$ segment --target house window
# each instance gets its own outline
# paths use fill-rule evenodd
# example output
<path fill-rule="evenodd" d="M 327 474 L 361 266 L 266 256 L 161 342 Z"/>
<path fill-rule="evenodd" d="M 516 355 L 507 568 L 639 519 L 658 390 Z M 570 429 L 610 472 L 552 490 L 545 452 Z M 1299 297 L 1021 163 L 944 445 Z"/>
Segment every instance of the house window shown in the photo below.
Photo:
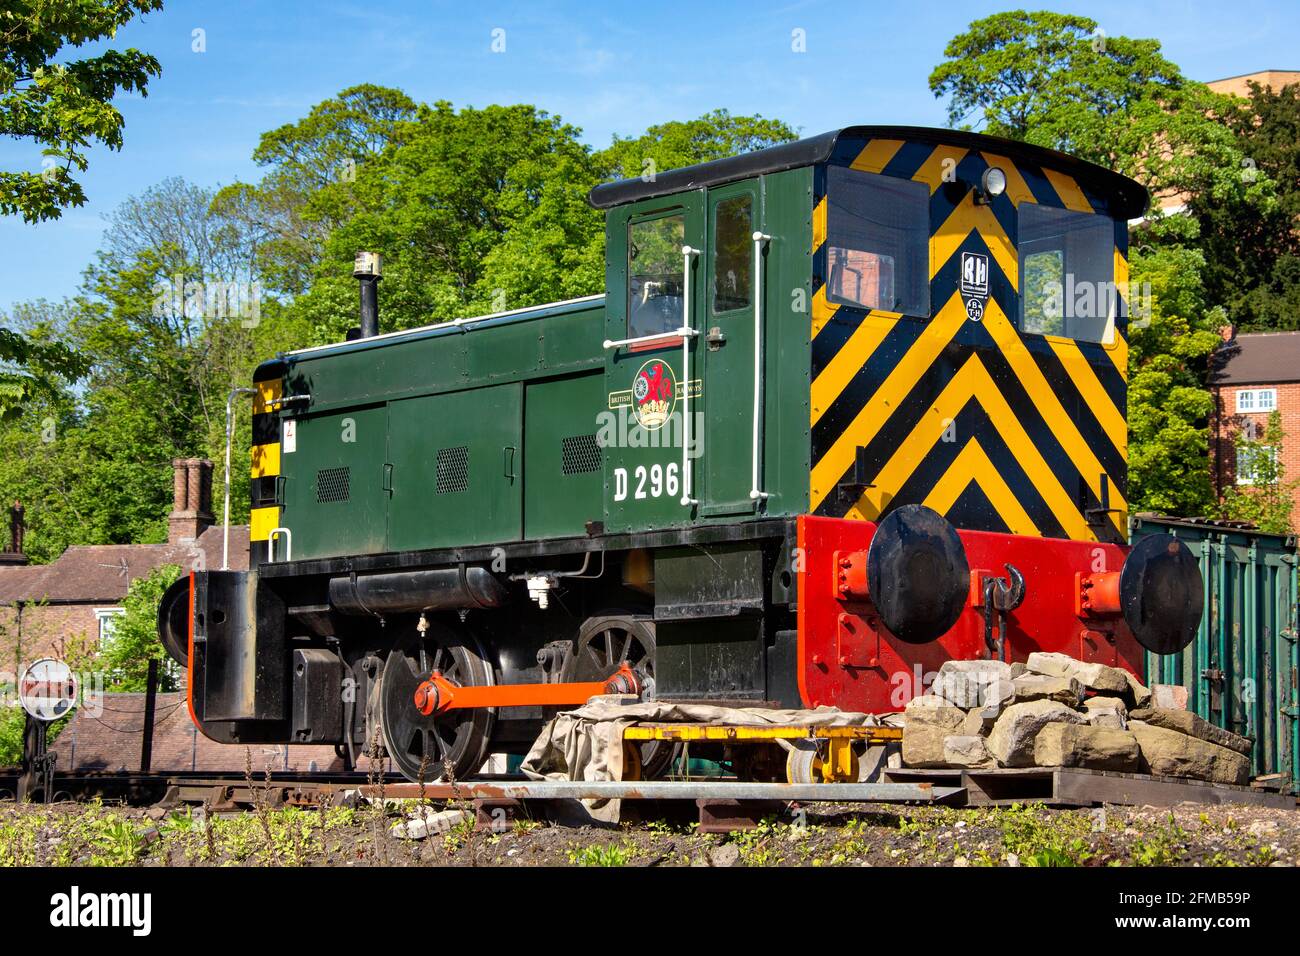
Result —
<path fill-rule="evenodd" d="M 1277 392 L 1275 388 L 1266 389 L 1248 389 L 1236 391 L 1236 413 L 1247 413 L 1270 412 L 1277 408 Z"/>
<path fill-rule="evenodd" d="M 1261 480 L 1267 480 L 1267 475 L 1276 475 L 1277 447 L 1255 445 L 1242 445 L 1237 448 L 1236 471 L 1236 484 L 1241 485 L 1252 485 Z M 1267 472 L 1263 476 L 1260 472 Z"/>
<path fill-rule="evenodd" d="M 118 607 L 113 608 L 104 608 L 95 610 L 97 625 L 98 644 L 101 650 L 107 647 L 114 636 L 119 618 L 123 615 L 125 609 Z"/>

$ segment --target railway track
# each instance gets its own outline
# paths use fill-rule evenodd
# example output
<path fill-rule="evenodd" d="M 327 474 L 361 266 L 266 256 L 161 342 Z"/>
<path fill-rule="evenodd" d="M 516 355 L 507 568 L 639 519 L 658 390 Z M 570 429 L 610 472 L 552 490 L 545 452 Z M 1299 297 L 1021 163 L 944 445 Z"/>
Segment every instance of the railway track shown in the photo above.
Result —
<path fill-rule="evenodd" d="M 250 775 L 240 771 L 194 773 L 119 771 L 55 772 L 49 796 L 51 801 L 100 799 L 144 806 L 165 802 L 212 803 L 218 809 L 234 809 L 253 805 L 258 800 L 276 805 L 288 804 L 313 805 L 319 803 L 325 793 L 379 784 L 387 785 L 406 781 L 398 774 L 372 774 L 361 771 L 307 772 L 277 772 Z M 21 774 L 16 769 L 0 770 L 0 799 L 15 799 Z"/>

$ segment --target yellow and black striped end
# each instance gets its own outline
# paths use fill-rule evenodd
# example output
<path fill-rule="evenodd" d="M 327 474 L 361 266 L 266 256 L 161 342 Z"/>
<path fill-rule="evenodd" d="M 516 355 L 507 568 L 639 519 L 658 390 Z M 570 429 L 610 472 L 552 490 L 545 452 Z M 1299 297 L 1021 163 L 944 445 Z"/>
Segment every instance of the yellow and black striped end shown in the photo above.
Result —
<path fill-rule="evenodd" d="M 1126 344 L 1127 230 L 1124 218 L 1110 216 L 1108 201 L 1072 177 L 1024 160 L 948 145 L 887 139 L 843 143 L 831 163 L 926 184 L 930 192 L 930 317 L 918 317 L 839 306 L 826 300 L 826 174 L 818 172 L 813 207 L 813 257 L 810 512 L 820 515 L 875 520 L 902 504 L 921 503 L 941 512 L 958 527 L 1080 540 L 1120 541 L 1126 534 L 1127 425 Z M 1018 207 L 1032 202 L 1114 219 L 1114 280 L 1119 291 L 1118 312 L 1105 344 L 1018 331 L 1020 270 L 1016 250 Z M 960 262 L 963 251 L 988 256 L 990 277 L 982 318 L 971 319 L 960 291 Z M 992 164 L 1007 173 L 1007 189 L 987 204 L 977 203 L 973 185 Z"/>
<path fill-rule="evenodd" d="M 255 372 L 252 424 L 250 499 L 250 533 L 251 553 L 260 555 L 266 549 L 259 549 L 255 543 L 267 541 L 271 531 L 280 525 L 280 507 L 277 494 L 277 484 L 281 471 L 281 441 L 278 408 L 283 395 L 283 382 L 276 367 L 264 367 Z"/>

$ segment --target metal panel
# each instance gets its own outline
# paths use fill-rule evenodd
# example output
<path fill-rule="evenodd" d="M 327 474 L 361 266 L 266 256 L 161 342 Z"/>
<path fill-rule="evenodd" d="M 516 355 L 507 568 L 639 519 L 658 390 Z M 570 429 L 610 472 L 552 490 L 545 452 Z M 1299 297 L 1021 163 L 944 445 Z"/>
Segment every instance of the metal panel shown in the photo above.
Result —
<path fill-rule="evenodd" d="M 526 384 L 524 456 L 527 466 L 524 488 L 524 514 L 525 536 L 531 539 L 584 534 L 587 521 L 602 521 L 603 449 L 598 445 L 595 415 L 585 414 L 604 400 L 603 375 L 590 375 Z"/>
<path fill-rule="evenodd" d="M 1132 521 L 1132 538 L 1164 532 L 1181 538 L 1200 560 L 1205 590 L 1205 615 L 1195 640 L 1179 654 L 1166 656 L 1146 655 L 1147 681 L 1183 685 L 1189 689 L 1188 708 L 1216 725 L 1254 739 L 1252 774 L 1283 774 L 1293 788 L 1300 788 L 1298 699 L 1297 682 L 1297 539 L 1188 520 L 1144 517 Z"/>
<path fill-rule="evenodd" d="M 387 499 L 383 486 L 387 421 L 386 409 L 381 405 L 342 412 L 298 417 L 294 424 L 296 435 L 292 445 L 286 444 L 280 460 L 285 483 L 285 506 L 279 523 L 291 529 L 291 556 L 293 560 L 385 550 Z M 276 560 L 284 560 L 289 550 L 283 541 L 276 541 Z"/>
<path fill-rule="evenodd" d="M 202 683 L 194 688 L 197 713 L 204 722 L 279 721 L 286 716 L 284 604 L 270 588 L 259 585 L 256 572 L 224 571 L 197 576 L 194 628 L 195 678 Z"/>
<path fill-rule="evenodd" d="M 518 383 L 394 402 L 389 405 L 389 459 L 392 469 L 388 551 L 480 544 L 519 540 L 522 528 L 523 457 L 521 439 L 523 385 Z"/>

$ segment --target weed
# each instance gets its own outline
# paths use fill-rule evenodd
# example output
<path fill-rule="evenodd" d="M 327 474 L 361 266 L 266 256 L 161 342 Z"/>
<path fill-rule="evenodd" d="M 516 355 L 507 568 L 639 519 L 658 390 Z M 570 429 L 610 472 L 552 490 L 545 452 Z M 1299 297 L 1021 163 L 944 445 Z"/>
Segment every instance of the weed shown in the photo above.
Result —
<path fill-rule="evenodd" d="M 627 865 L 635 852 L 635 844 L 629 841 L 618 844 L 594 844 L 572 848 L 566 853 L 570 865 L 589 867 L 621 867 Z"/>

